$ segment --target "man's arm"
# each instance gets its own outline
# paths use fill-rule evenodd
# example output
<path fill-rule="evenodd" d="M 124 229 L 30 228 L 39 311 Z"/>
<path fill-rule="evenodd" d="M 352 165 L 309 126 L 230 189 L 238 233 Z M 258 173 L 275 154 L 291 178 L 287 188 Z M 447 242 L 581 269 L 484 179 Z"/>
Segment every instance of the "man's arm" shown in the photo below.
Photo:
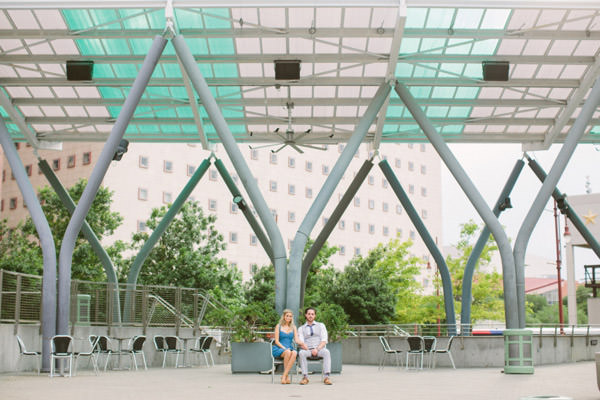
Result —
<path fill-rule="evenodd" d="M 301 325 L 298 329 L 298 338 L 300 342 L 301 343 L 298 343 L 299 347 L 305 350 L 308 350 L 308 347 L 306 346 L 302 327 Z"/>

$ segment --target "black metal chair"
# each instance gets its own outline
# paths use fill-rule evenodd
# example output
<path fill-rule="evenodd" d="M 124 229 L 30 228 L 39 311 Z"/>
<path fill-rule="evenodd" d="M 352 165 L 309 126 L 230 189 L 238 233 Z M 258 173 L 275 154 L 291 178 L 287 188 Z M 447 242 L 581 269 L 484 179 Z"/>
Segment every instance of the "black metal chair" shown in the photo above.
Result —
<path fill-rule="evenodd" d="M 38 374 L 39 376 L 40 372 L 41 352 L 33 351 L 28 351 L 23 341 L 20 336 L 16 335 L 17 343 L 18 341 L 19 351 L 19 359 L 17 363 L 17 366 L 19 366 L 23 358 L 27 356 L 31 356 L 35 357 Z"/>
<path fill-rule="evenodd" d="M 379 369 L 384 369 L 385 359 L 389 356 L 394 356 L 396 359 L 396 363 L 398 367 L 402 365 L 402 360 L 401 355 L 404 350 L 396 349 L 391 349 L 386 337 L 382 336 L 379 336 L 380 344 L 381 342 L 383 349 L 383 353 L 379 365 Z"/>
<path fill-rule="evenodd" d="M 165 340 L 165 337 L 161 335 L 156 335 L 153 337 L 153 341 L 155 348 L 156 352 L 157 352 L 163 355 L 163 360 L 162 367 L 164 368 L 166 357 L 166 352 L 167 348 Z"/>
<path fill-rule="evenodd" d="M 438 349 L 438 348 L 435 349 L 433 355 L 433 367 L 435 368 L 437 354 L 446 354 L 448 355 L 451 362 L 453 368 L 456 369 L 451 352 L 451 347 L 453 342 L 454 336 L 450 336 L 447 343 L 445 348 Z"/>
<path fill-rule="evenodd" d="M 409 350 L 406 352 L 406 369 L 410 369 L 410 360 L 415 358 L 414 369 L 423 369 L 423 362 L 424 352 L 425 346 L 423 337 L 419 336 L 407 336 L 407 342 L 409 346 Z"/>
<path fill-rule="evenodd" d="M 90 335 L 88 338 L 91 344 L 97 338 L 95 347 L 94 345 L 94 350 L 97 354 L 99 360 L 100 355 L 105 355 L 106 357 L 104 368 L 104 371 L 106 371 L 111 355 L 115 354 L 116 352 L 112 350 L 111 341 L 107 336 L 103 335 L 98 336 Z"/>
<path fill-rule="evenodd" d="M 98 360 L 99 350 L 97 344 L 99 337 L 95 337 L 94 341 L 90 343 L 90 350 L 82 352 L 74 352 L 75 364 L 74 371 L 73 375 L 76 375 L 78 368 L 78 362 L 79 358 L 84 357 L 89 357 L 88 362 L 92 361 L 93 368 L 96 375 L 98 375 L 99 370 L 98 365 Z"/>
<path fill-rule="evenodd" d="M 138 371 L 137 359 L 136 355 L 141 355 L 145 371 L 147 368 L 147 364 L 145 359 L 145 355 L 143 351 L 143 346 L 146 340 L 146 336 L 140 335 L 141 336 L 136 336 L 131 339 L 129 349 L 123 350 L 123 354 L 131 355 L 132 359 L 132 364 Z"/>
<path fill-rule="evenodd" d="M 432 336 L 423 336 L 424 344 L 424 356 L 427 356 L 427 367 L 431 369 L 432 363 L 433 353 L 434 353 L 436 346 L 436 337 Z"/>
<path fill-rule="evenodd" d="M 54 377 L 55 363 L 56 360 L 69 360 L 69 376 L 73 375 L 72 374 L 73 357 L 72 344 L 73 340 L 71 336 L 67 335 L 56 335 L 51 338 L 50 342 L 51 348 L 51 364 L 50 377 Z M 62 367 L 61 370 L 62 373 Z"/>
<path fill-rule="evenodd" d="M 176 336 L 167 336 L 164 338 L 164 342 L 166 345 L 166 349 L 164 354 L 163 363 L 163 367 L 164 369 L 167 354 L 176 354 L 175 363 L 175 368 L 179 367 L 178 366 L 179 355 L 185 352 L 184 346 L 180 338 Z"/>

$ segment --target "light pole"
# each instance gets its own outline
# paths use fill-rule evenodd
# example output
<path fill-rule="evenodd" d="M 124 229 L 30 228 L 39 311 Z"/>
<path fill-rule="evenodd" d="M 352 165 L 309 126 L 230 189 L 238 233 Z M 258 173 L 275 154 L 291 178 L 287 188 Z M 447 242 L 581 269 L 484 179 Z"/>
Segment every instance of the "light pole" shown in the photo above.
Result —
<path fill-rule="evenodd" d="M 556 262 L 557 274 L 558 296 L 559 315 L 560 333 L 564 334 L 563 328 L 564 320 L 563 310 L 562 303 L 562 293 L 561 270 L 561 241 L 559 231 L 559 227 L 560 221 L 558 212 L 557 207 L 557 203 L 555 199 L 553 208 L 554 214 L 555 231 L 556 247 Z"/>

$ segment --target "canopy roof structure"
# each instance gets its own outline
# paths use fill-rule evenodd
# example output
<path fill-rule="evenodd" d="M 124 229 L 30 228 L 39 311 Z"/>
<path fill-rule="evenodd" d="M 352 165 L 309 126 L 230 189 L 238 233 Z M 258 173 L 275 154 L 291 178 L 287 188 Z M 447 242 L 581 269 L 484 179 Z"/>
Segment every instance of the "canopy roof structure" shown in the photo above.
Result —
<path fill-rule="evenodd" d="M 105 141 L 155 35 L 165 34 L 171 4 L 174 30 L 184 36 L 238 143 L 289 143 L 313 146 L 347 141 L 378 87 L 383 81 L 397 79 L 406 85 L 447 143 L 523 143 L 525 149 L 544 149 L 556 142 L 562 142 L 600 72 L 600 3 L 596 1 L 485 1 L 481 2 L 395 1 L 262 2 L 257 7 L 241 1 L 70 1 L 3 1 L 0 7 L 0 111 L 14 140 L 27 140 L 38 148 L 62 141 Z M 173 45 L 169 43 L 124 137 L 130 141 L 163 142 L 200 142 L 206 147 L 220 140 L 179 63 Z M 379 114 L 365 139 L 377 146 L 382 142 L 422 142 L 428 140 L 394 92 Z M 94 61 L 92 80 L 67 80 L 66 61 Z M 508 62 L 508 80 L 484 80 L 482 63 L 493 61 Z M 299 79 L 275 76 L 275 60 L 299 61 Z M 596 113 L 581 142 L 600 143 L 600 112 Z"/>

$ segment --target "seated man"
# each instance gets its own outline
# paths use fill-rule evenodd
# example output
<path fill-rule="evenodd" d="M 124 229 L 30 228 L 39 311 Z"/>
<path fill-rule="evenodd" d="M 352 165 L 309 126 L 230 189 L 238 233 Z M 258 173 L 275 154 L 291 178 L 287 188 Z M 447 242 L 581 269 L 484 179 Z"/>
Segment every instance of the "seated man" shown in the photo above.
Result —
<path fill-rule="evenodd" d="M 328 336 L 325 324 L 315 321 L 316 313 L 315 308 L 309 307 L 305 310 L 305 315 L 306 323 L 298 329 L 298 334 L 301 345 L 301 349 L 298 354 L 300 362 L 303 378 L 300 382 L 301 386 L 309 383 L 308 376 L 307 357 L 323 357 L 323 363 L 324 384 L 331 385 L 332 383 L 329 377 L 331 369 L 331 360 L 330 353 L 326 346 L 328 340 Z"/>

